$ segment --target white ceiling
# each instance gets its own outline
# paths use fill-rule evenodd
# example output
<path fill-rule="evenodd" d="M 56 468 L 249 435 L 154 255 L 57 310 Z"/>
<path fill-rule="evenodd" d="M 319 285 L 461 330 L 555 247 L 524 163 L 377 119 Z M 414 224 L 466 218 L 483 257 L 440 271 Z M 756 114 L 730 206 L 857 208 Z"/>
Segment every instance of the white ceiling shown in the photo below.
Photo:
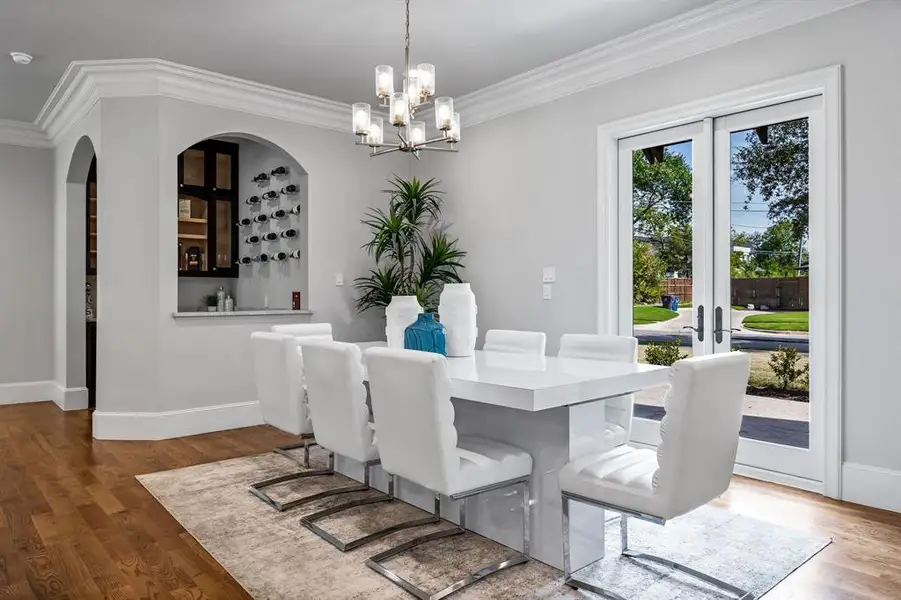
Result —
<path fill-rule="evenodd" d="M 403 65 L 403 0 L 0 0 L 0 118 L 32 122 L 70 61 L 127 58 L 159 58 L 344 102 L 375 102 L 373 66 L 381 63 L 392 64 L 398 73 Z M 715 0 L 412 0 L 412 61 L 435 63 L 438 94 L 458 96 L 705 5 Z M 34 54 L 35 61 L 27 67 L 17 66 L 7 55 L 14 50 Z"/>

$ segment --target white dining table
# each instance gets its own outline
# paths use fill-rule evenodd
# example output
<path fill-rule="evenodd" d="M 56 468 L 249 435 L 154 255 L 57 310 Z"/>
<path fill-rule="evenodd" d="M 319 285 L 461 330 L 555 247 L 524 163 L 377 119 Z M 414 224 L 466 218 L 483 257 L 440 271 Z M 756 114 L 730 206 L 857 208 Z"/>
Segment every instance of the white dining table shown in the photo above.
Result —
<path fill-rule="evenodd" d="M 479 435 L 516 446 L 530 453 L 533 459 L 531 483 L 531 552 L 534 559 L 562 569 L 562 509 L 557 474 L 566 463 L 577 456 L 604 449 L 605 400 L 668 383 L 670 368 L 652 365 L 482 351 L 476 351 L 472 357 L 448 357 L 448 369 L 455 412 L 455 426 L 460 435 Z M 513 488 L 483 494 L 468 505 L 467 526 L 478 533 L 515 549 L 521 549 L 521 498 Z M 573 502 L 570 511 L 572 565 L 575 570 L 604 557 L 604 514 L 601 509 Z M 427 490 L 404 480 L 397 495 L 406 501 L 430 511 L 434 495 Z M 385 342 L 367 342 L 357 344 L 363 350 L 364 376 L 367 380 L 365 350 Z M 351 476 L 362 476 L 357 467 L 339 463 L 339 469 Z M 443 515 L 457 515 L 446 499 Z"/>

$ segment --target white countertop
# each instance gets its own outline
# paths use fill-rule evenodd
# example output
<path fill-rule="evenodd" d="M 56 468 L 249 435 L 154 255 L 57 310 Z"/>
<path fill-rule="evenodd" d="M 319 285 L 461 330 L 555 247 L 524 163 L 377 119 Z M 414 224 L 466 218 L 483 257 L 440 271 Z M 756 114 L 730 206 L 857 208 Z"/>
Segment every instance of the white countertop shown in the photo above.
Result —
<path fill-rule="evenodd" d="M 448 364 L 452 396 L 458 398 L 533 412 L 626 394 L 668 383 L 670 368 L 638 363 L 614 362 L 480 351 L 476 351 L 474 356 L 465 358 L 449 357 Z M 358 344 L 364 352 L 368 347 L 385 346 L 384 342 L 368 342 Z"/>
<path fill-rule="evenodd" d="M 205 319 L 255 317 L 303 316 L 304 315 L 308 316 L 313 314 L 312 310 L 303 309 L 299 310 L 285 309 L 257 309 L 253 310 L 238 310 L 227 312 L 176 312 L 172 315 L 174 319 Z"/>

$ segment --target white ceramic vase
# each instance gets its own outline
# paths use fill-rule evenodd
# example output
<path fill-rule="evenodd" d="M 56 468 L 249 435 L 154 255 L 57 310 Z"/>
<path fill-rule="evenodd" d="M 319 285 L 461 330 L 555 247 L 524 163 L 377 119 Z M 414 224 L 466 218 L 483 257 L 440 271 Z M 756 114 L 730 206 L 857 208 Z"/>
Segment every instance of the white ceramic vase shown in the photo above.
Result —
<path fill-rule="evenodd" d="M 455 357 L 473 356 L 478 332 L 477 327 L 477 307 L 475 297 L 468 283 L 446 283 L 439 298 L 439 315 L 441 323 L 445 326 L 447 339 L 447 355 Z"/>
<path fill-rule="evenodd" d="M 388 347 L 404 349 L 404 332 L 407 326 L 417 320 L 419 314 L 423 312 L 423 309 L 418 302 L 416 296 L 393 296 L 390 303 L 386 308 L 386 335 Z"/>

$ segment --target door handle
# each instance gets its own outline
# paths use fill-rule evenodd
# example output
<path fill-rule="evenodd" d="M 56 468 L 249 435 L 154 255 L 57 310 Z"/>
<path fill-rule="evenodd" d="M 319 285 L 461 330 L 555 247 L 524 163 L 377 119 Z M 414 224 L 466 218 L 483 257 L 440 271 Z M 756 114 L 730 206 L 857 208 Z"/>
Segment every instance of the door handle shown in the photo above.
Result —
<path fill-rule="evenodd" d="M 715 307 L 715 325 L 714 334 L 716 343 L 722 343 L 723 339 L 723 333 L 727 331 L 732 332 L 740 331 L 740 329 L 732 328 L 725 329 L 722 327 L 723 311 L 722 307 Z"/>
<path fill-rule="evenodd" d="M 688 329 L 694 331 L 697 335 L 698 341 L 703 342 L 704 340 L 704 309 L 703 305 L 699 305 L 696 312 L 697 316 L 697 327 L 685 326 L 682 328 L 683 330 Z"/>

